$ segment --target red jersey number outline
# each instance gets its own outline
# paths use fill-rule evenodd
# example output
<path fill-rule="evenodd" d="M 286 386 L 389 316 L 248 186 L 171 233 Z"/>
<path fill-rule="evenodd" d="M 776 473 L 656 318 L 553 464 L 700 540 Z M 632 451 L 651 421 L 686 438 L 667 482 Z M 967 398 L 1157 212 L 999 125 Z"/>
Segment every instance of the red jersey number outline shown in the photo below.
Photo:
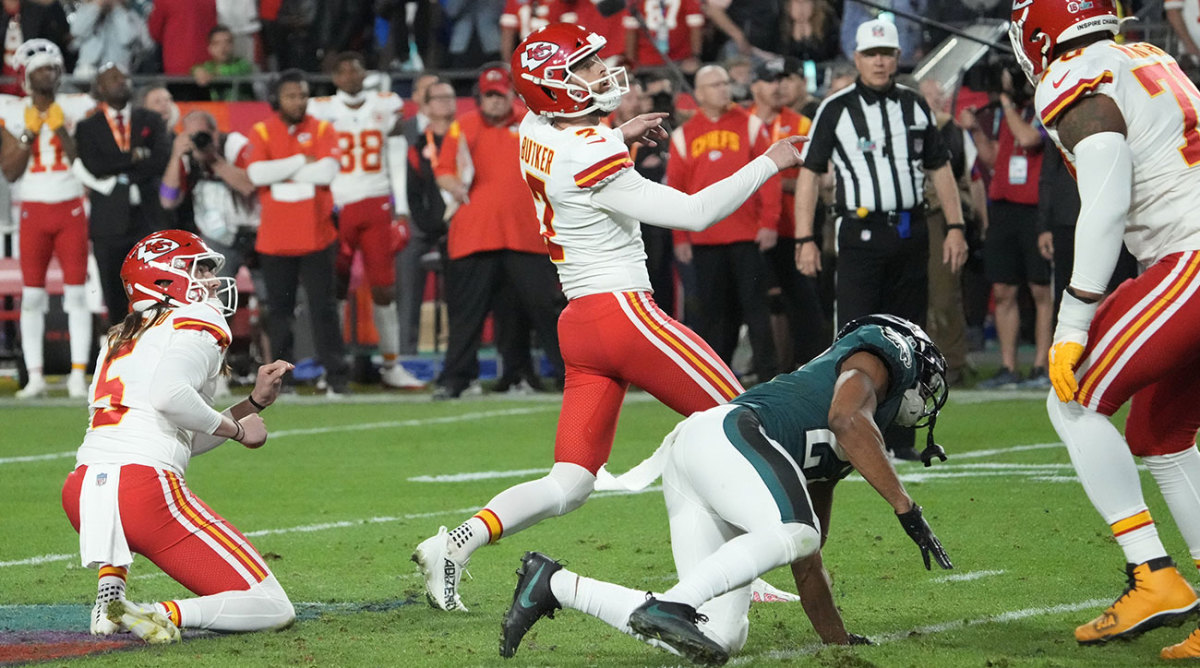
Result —
<path fill-rule="evenodd" d="M 551 261 L 558 263 L 565 261 L 565 249 L 551 240 L 557 235 L 552 225 L 555 214 L 546 193 L 546 185 L 544 181 L 529 172 L 525 172 L 527 183 L 533 197 L 535 205 L 540 211 L 541 234 L 544 238 Z"/>
<path fill-rule="evenodd" d="M 97 374 L 96 386 L 93 402 L 107 398 L 110 408 L 99 408 L 92 416 L 91 425 L 93 429 L 119 424 L 130 408 L 121 404 L 126 386 L 119 376 L 109 377 L 110 367 L 112 363 L 131 354 L 137 341 L 128 341 L 120 346 L 113 355 L 106 359 Z"/>
<path fill-rule="evenodd" d="M 68 170 L 69 166 L 64 159 L 64 152 L 61 141 L 56 134 L 50 134 L 49 143 L 53 151 L 54 161 L 48 166 L 43 164 L 41 140 L 40 136 L 30 144 L 31 154 L 31 165 L 29 169 L 29 173 L 36 173 L 64 171 Z"/>
<path fill-rule="evenodd" d="M 1181 69 L 1177 63 L 1156 62 L 1136 67 L 1131 71 L 1152 99 L 1169 88 L 1183 115 L 1183 132 L 1184 144 L 1178 147 L 1179 152 L 1187 165 L 1191 167 L 1200 164 L 1200 130 L 1197 126 L 1200 122 L 1200 114 L 1197 110 L 1196 101 L 1200 94 Z"/>
<path fill-rule="evenodd" d="M 356 146 L 361 147 L 361 163 L 363 172 L 370 173 L 382 171 L 382 153 L 384 145 L 384 140 L 382 132 L 376 129 L 363 130 L 356 135 L 350 132 L 337 132 L 337 138 L 341 152 L 340 161 L 342 174 L 356 171 L 356 158 L 353 150 Z"/>

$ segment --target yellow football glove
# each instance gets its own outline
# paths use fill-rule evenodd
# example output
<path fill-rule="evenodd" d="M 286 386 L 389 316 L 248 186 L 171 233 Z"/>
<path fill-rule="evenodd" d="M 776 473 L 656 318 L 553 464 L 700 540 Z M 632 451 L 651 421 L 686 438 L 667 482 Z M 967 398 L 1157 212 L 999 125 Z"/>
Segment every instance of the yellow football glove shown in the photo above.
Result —
<path fill-rule="evenodd" d="M 56 101 L 48 109 L 45 115 L 44 125 L 52 132 L 55 132 L 64 125 L 65 121 L 63 109 Z"/>
<path fill-rule="evenodd" d="M 1059 400 L 1065 403 L 1072 401 L 1078 389 L 1078 383 L 1074 372 L 1082 357 L 1085 347 L 1080 343 L 1070 340 L 1064 340 L 1055 343 L 1049 351 L 1048 366 L 1048 376 Z"/>
<path fill-rule="evenodd" d="M 24 121 L 26 129 L 35 134 L 39 133 L 43 123 L 43 120 L 40 112 L 35 106 L 31 105 L 25 108 Z"/>

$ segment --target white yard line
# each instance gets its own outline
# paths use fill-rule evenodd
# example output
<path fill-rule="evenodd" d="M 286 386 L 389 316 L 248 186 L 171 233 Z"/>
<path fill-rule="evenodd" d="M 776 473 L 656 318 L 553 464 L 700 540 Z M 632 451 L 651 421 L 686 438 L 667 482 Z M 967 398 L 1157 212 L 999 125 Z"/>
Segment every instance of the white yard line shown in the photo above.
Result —
<path fill-rule="evenodd" d="M 1005 570 L 981 570 L 979 571 L 971 571 L 959 574 L 941 576 L 932 579 L 931 581 L 937 583 L 956 582 L 971 581 L 987 577 L 1005 574 Z"/>

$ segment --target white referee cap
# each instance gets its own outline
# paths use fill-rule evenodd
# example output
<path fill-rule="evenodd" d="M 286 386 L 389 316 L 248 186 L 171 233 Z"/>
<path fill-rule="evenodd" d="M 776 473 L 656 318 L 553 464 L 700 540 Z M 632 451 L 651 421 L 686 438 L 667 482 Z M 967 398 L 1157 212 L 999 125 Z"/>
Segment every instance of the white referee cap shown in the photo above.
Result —
<path fill-rule="evenodd" d="M 899 50 L 900 45 L 896 26 L 890 22 L 879 18 L 861 23 L 856 31 L 856 51 L 860 52 L 877 48 L 891 48 Z"/>

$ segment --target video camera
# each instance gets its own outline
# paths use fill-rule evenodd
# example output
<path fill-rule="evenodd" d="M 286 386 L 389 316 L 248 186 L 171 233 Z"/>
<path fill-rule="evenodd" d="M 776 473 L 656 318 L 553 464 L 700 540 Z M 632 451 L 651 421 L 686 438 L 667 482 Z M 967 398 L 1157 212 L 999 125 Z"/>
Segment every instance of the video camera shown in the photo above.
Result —
<path fill-rule="evenodd" d="M 963 74 L 962 85 L 973 90 L 996 95 L 1006 92 L 1017 105 L 1023 105 L 1033 98 L 1033 88 L 1014 57 L 993 55 L 970 68 Z M 1005 90 L 1003 76 L 1006 71 L 1010 74 L 1012 90 Z"/>

